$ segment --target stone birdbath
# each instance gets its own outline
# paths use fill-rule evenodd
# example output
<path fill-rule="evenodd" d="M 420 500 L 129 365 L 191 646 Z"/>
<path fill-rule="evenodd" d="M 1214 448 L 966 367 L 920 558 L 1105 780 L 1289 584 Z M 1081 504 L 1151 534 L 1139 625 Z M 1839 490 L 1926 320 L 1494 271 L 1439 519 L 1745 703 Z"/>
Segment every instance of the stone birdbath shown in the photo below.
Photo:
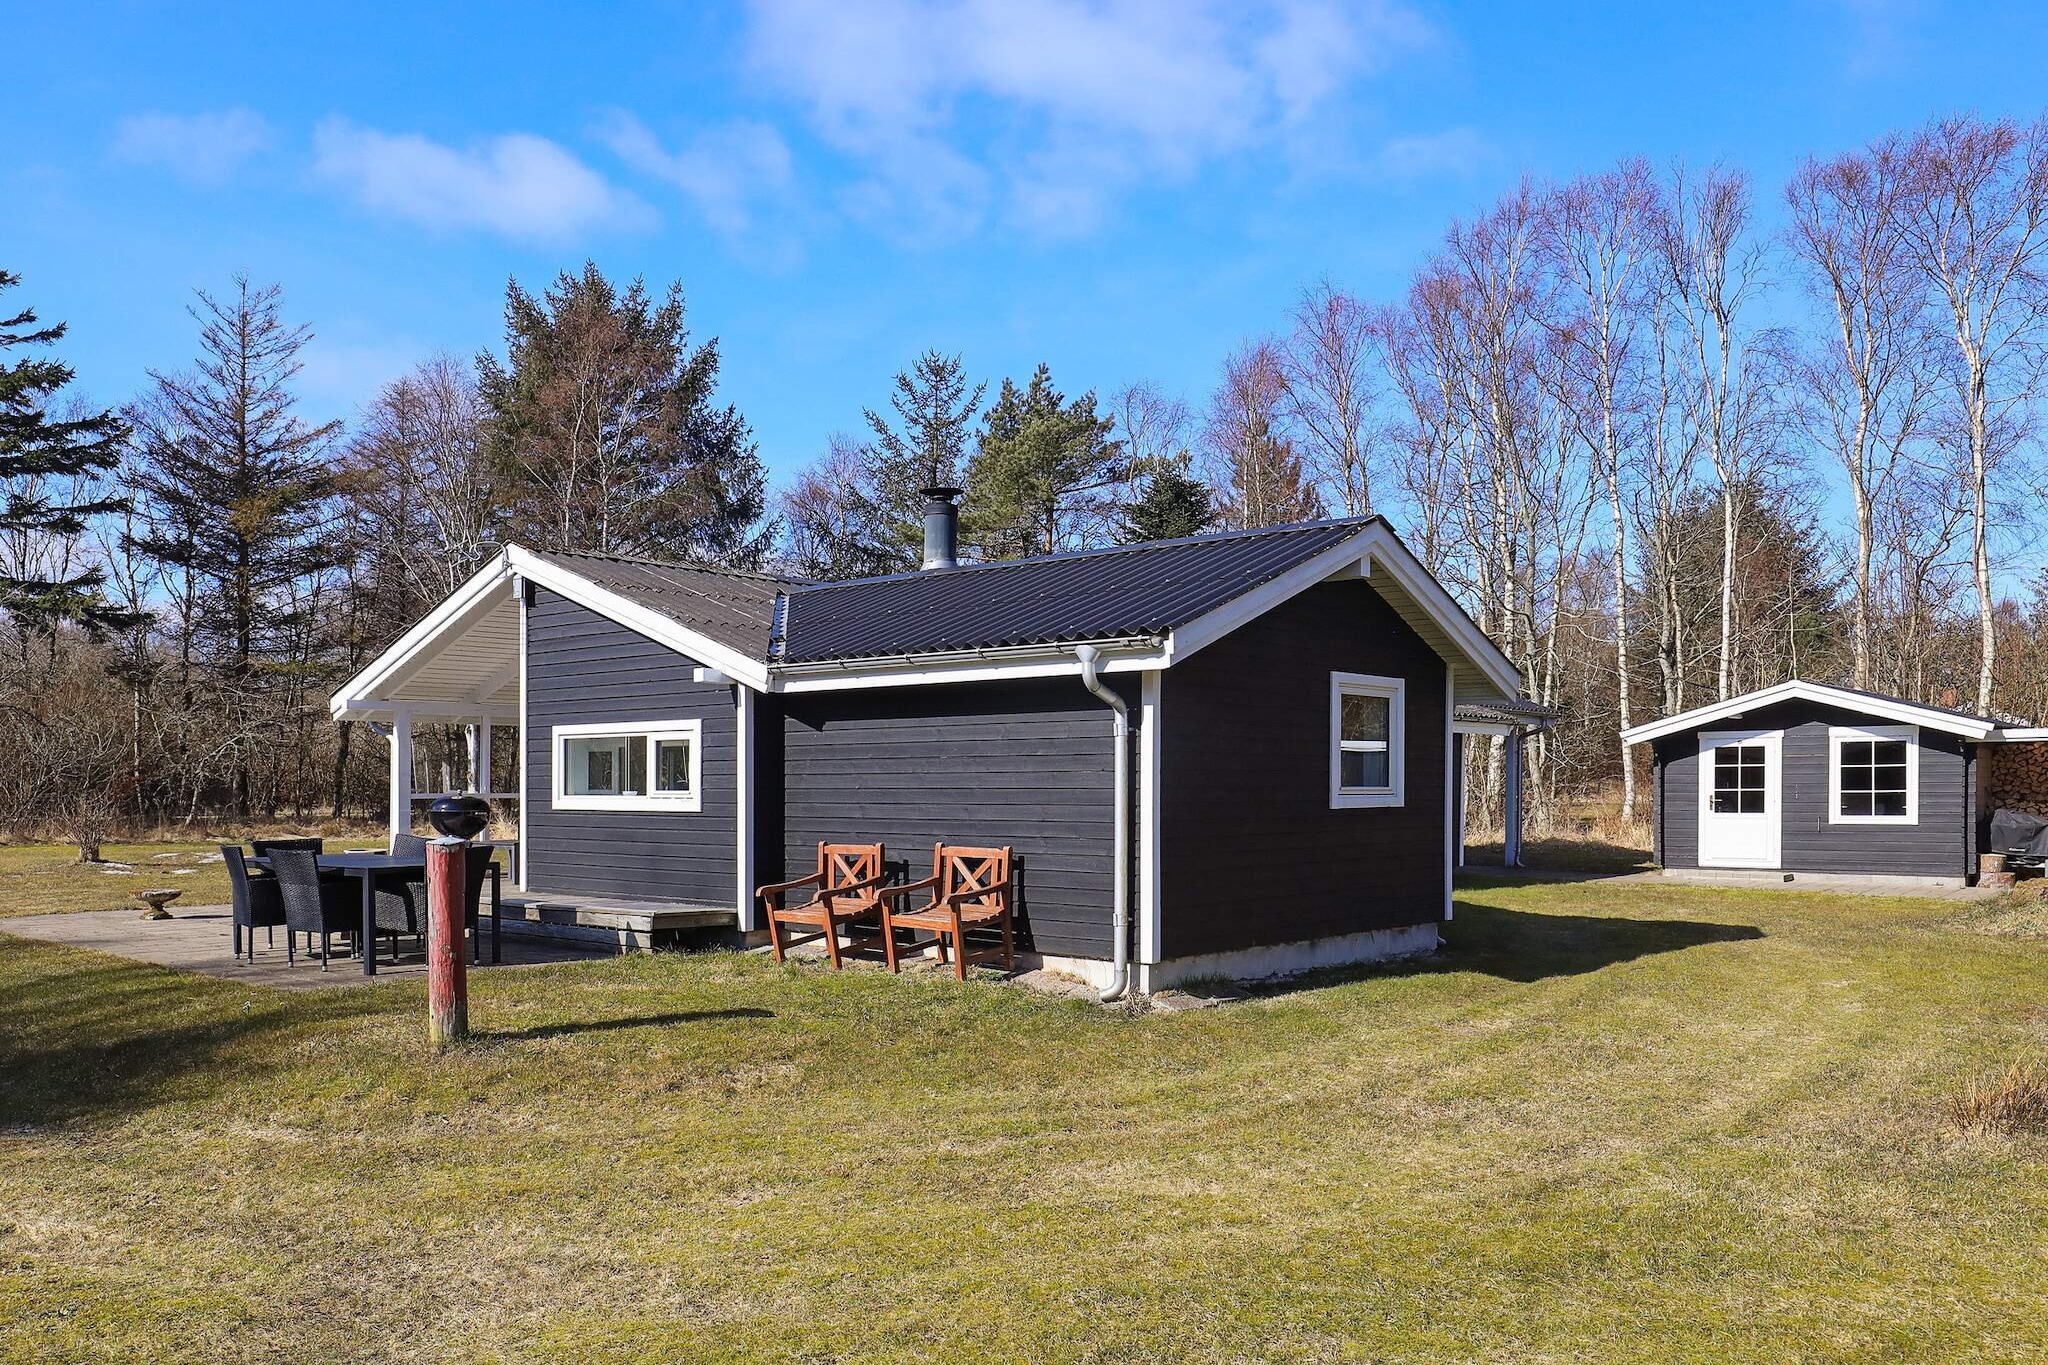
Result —
<path fill-rule="evenodd" d="M 174 918 L 166 906 L 183 895 L 183 888 L 157 888 L 135 892 L 135 899 L 147 907 L 139 917 L 144 920 L 166 920 Z"/>

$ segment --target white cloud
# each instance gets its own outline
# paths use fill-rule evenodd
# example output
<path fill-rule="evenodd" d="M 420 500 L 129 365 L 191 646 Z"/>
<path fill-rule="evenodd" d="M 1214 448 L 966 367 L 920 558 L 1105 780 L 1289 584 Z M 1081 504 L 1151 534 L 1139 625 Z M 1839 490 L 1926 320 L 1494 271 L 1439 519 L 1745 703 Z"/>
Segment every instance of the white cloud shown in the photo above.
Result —
<path fill-rule="evenodd" d="M 882 0 L 856 7 L 833 0 L 753 0 L 747 40 L 751 64 L 768 85 L 803 103 L 819 135 L 861 163 L 867 175 L 856 195 L 909 228 L 921 217 L 973 225 L 1003 190 L 1009 214 L 1041 229 L 1087 226 L 1134 183 L 1188 175 L 1213 158 L 1263 146 L 1432 36 L 1424 22 L 1394 0 L 1270 0 L 1251 6 L 1177 0 Z"/>
<path fill-rule="evenodd" d="M 114 155 L 124 161 L 160 167 L 191 184 L 214 187 L 227 182 L 244 163 L 274 143 L 273 131 L 261 116 L 243 107 L 224 110 L 183 115 L 149 110 L 122 118 L 116 128 L 113 145 Z"/>
<path fill-rule="evenodd" d="M 1412 135 L 1393 138 L 1382 147 L 1376 161 L 1376 169 L 1385 178 L 1408 181 L 1437 177 L 1464 177 L 1482 170 L 1498 158 L 1497 150 L 1480 133 L 1468 128 L 1457 128 L 1431 134 Z"/>
<path fill-rule="evenodd" d="M 741 120 L 701 130 L 674 151 L 669 151 L 648 127 L 629 114 L 615 113 L 604 122 L 601 137 L 629 167 L 679 189 L 714 231 L 735 238 L 751 229 L 763 208 L 787 200 L 792 186 L 791 155 L 780 135 L 769 125 Z"/>
<path fill-rule="evenodd" d="M 480 229 L 523 240 L 559 243 L 599 229 L 638 229 L 652 224 L 653 211 L 556 143 L 528 133 L 503 134 L 459 150 L 414 133 L 392 134 L 329 118 L 314 133 L 314 174 L 367 209 L 438 229 Z"/>

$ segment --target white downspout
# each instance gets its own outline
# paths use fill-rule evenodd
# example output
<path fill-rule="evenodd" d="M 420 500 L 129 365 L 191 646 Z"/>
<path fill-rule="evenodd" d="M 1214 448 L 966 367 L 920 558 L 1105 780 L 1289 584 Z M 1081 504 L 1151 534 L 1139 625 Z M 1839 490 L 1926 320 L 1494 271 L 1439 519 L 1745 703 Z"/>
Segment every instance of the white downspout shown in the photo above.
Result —
<path fill-rule="evenodd" d="M 1114 807 L 1113 973 L 1111 982 L 1098 996 L 1104 1004 L 1119 1002 L 1129 994 L 1131 979 L 1129 952 L 1130 907 L 1129 902 L 1130 783 L 1128 706 L 1122 697 L 1102 682 L 1099 673 L 1100 651 L 1096 646 L 1083 644 L 1075 648 L 1082 680 L 1087 689 L 1112 709 L 1115 741 L 1114 762 Z"/>

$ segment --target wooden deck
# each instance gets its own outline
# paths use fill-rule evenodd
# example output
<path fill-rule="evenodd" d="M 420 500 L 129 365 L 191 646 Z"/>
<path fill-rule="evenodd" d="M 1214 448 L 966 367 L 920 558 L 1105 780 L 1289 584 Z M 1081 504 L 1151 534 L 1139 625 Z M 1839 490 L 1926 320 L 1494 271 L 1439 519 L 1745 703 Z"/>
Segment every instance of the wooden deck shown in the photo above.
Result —
<path fill-rule="evenodd" d="M 506 893 L 501 900 L 505 934 L 611 946 L 620 951 L 650 951 L 657 948 L 682 946 L 693 940 L 738 931 L 738 913 L 734 907 L 667 901 L 577 896 L 572 893 Z"/>

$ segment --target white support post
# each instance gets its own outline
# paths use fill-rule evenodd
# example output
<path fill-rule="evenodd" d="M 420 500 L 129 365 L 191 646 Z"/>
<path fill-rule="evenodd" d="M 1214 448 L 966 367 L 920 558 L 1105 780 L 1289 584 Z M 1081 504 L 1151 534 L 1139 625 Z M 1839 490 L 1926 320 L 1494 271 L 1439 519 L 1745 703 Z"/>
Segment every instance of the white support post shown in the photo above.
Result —
<path fill-rule="evenodd" d="M 1504 742 L 1503 864 L 1508 867 L 1520 867 L 1522 854 L 1522 756 L 1523 739 L 1520 733 L 1511 731 Z"/>
<path fill-rule="evenodd" d="M 1447 664 L 1444 694 L 1444 819 L 1443 920 L 1450 921 L 1454 914 L 1454 870 L 1462 849 L 1462 802 L 1456 801 L 1458 738 L 1455 729 L 1455 668 Z"/>
<path fill-rule="evenodd" d="M 514 576 L 513 587 L 519 607 L 519 694 L 517 770 L 519 789 L 515 884 L 523 894 L 528 889 L 531 850 L 528 816 L 532 795 L 528 714 L 528 586 L 524 578 Z"/>
<path fill-rule="evenodd" d="M 470 790 L 487 797 L 493 790 L 492 773 L 493 766 L 492 735 L 492 723 L 487 719 L 470 728 L 470 753 L 472 784 Z"/>
<path fill-rule="evenodd" d="M 411 819 L 413 747 L 412 742 L 412 714 L 408 708 L 394 708 L 391 735 L 391 762 L 389 790 L 390 812 L 390 828 L 393 835 L 411 833 Z"/>
<path fill-rule="evenodd" d="M 751 688 L 738 683 L 735 687 L 736 699 L 736 906 L 738 926 L 743 933 L 754 929 L 755 909 L 754 899 L 756 850 L 754 809 L 755 803 L 755 714 Z"/>

